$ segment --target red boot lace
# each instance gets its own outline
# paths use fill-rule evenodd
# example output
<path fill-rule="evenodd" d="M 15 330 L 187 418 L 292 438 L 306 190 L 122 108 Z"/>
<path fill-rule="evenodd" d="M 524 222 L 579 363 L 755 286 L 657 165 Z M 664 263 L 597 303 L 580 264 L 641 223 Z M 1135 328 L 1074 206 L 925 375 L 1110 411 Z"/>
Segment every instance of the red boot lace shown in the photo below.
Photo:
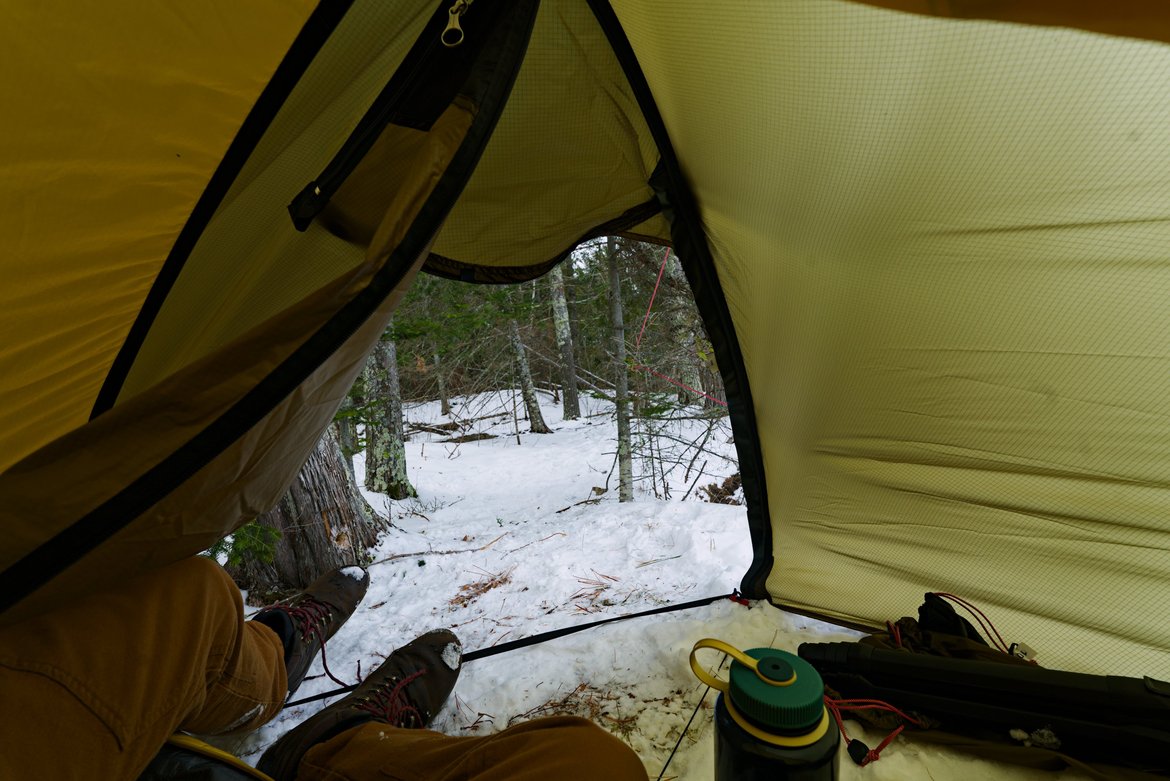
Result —
<path fill-rule="evenodd" d="M 392 679 L 385 684 L 376 688 L 355 707 L 366 712 L 391 725 L 401 727 L 421 727 L 425 722 L 425 718 L 415 705 L 410 703 L 405 694 L 405 687 L 427 672 L 424 667 L 400 679 Z"/>
<path fill-rule="evenodd" d="M 325 630 L 332 617 L 332 609 L 326 604 L 310 597 L 306 597 L 296 604 L 288 605 L 275 605 L 272 609 L 279 609 L 286 613 L 294 623 L 301 635 L 302 641 L 309 642 L 314 636 L 320 640 L 322 663 L 325 674 L 334 682 L 342 686 L 350 686 L 334 675 L 328 668 L 325 649 Z"/>

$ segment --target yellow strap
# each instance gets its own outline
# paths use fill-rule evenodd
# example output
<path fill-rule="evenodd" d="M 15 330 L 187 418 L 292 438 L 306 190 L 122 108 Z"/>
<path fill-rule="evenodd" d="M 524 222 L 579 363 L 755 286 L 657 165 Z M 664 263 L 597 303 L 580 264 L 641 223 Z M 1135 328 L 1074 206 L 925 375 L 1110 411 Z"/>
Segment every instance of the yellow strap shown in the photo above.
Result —
<path fill-rule="evenodd" d="M 275 781 L 271 777 L 261 772 L 230 753 L 221 750 L 189 735 L 178 733 L 168 738 L 167 743 L 222 762 L 229 765 L 243 773 L 261 781 Z"/>
<path fill-rule="evenodd" d="M 758 660 L 754 659 L 728 643 L 714 638 L 705 638 L 696 642 L 690 655 L 690 666 L 697 678 L 704 683 L 721 692 L 726 692 L 730 682 L 720 680 L 707 673 L 698 662 L 696 654 L 701 649 L 708 648 L 724 652 L 750 669 L 762 680 L 770 685 L 779 686 L 788 686 L 795 682 L 796 678 L 795 671 L 791 678 L 785 681 L 774 681 L 761 674 L 758 669 Z"/>

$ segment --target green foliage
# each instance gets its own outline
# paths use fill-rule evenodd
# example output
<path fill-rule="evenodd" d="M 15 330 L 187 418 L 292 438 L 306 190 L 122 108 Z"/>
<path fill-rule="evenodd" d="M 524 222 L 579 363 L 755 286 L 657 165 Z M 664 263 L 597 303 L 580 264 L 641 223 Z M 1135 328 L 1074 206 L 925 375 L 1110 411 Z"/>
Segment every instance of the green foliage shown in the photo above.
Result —
<path fill-rule="evenodd" d="M 238 566 L 245 560 L 259 560 L 264 563 L 270 563 L 274 560 L 276 545 L 282 534 L 277 530 L 260 524 L 254 520 L 237 529 L 234 533 L 219 540 L 206 551 L 205 555 L 218 560 L 222 556 L 226 556 L 227 566 Z"/>
<path fill-rule="evenodd" d="M 559 356 L 552 317 L 550 284 L 545 278 L 512 285 L 478 285 L 420 274 L 397 310 L 386 336 L 396 342 L 402 395 L 405 400 L 437 399 L 441 382 L 450 397 L 508 388 L 514 381 L 507 321 L 516 320 L 529 351 L 529 365 L 538 386 L 549 389 L 560 385 Z M 680 301 L 692 300 L 685 284 L 667 273 L 658 281 L 665 250 L 660 246 L 619 238 L 615 243 L 620 274 L 629 361 L 668 373 L 683 360 L 700 361 L 704 371 L 704 388 L 716 387 L 719 378 L 708 341 L 694 312 L 696 337 L 690 349 L 698 354 L 687 357 L 671 334 L 667 312 Z M 562 263 L 573 328 L 575 361 L 591 382 L 605 385 L 613 373 L 607 240 L 595 238 L 577 247 Z M 664 380 L 631 371 L 634 394 L 665 392 L 678 394 Z M 350 394 L 359 424 L 371 415 L 376 399 L 367 399 L 360 382 Z M 654 307 L 638 345 L 643 317 L 657 285 Z"/>
<path fill-rule="evenodd" d="M 643 400 L 640 411 L 642 417 L 651 418 L 659 417 L 677 411 L 679 406 L 674 397 L 668 394 L 646 394 Z"/>

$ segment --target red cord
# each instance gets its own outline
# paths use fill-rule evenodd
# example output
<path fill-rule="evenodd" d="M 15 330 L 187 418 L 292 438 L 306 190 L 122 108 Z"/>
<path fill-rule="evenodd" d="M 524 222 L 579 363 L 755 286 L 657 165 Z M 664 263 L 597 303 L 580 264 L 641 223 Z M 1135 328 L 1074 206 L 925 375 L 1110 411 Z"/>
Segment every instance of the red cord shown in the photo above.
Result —
<path fill-rule="evenodd" d="M 671 248 L 667 247 L 657 278 L 635 345 L 635 350 L 639 349 L 664 272 L 671 253 Z M 634 364 L 634 368 L 645 371 L 676 386 L 703 397 L 724 407 L 728 406 L 726 402 L 716 398 L 702 391 L 698 390 L 658 372 L 644 365 Z"/>
<path fill-rule="evenodd" d="M 896 707 L 883 701 L 872 699 L 846 699 L 836 700 L 825 695 L 824 701 L 827 708 L 832 713 L 839 730 L 847 745 L 852 743 L 845 729 L 841 713 L 843 711 L 878 710 L 894 713 L 904 721 L 922 727 L 922 722 L 908 715 Z M 859 766 L 864 766 L 880 758 L 880 753 L 906 728 L 904 723 L 889 733 L 877 747 L 868 750 L 863 759 L 858 762 Z"/>
<path fill-rule="evenodd" d="M 948 599 L 965 608 L 974 616 L 992 644 L 999 650 L 1010 654 L 1009 647 L 988 617 L 978 608 L 964 599 L 953 594 L 941 592 L 935 592 L 935 596 Z"/>
<path fill-rule="evenodd" d="M 646 328 L 652 307 L 672 249 L 668 247 L 666 251 L 660 268 L 655 286 L 645 314 L 642 326 L 636 341 L 635 349 L 639 348 L 643 335 Z"/>
<path fill-rule="evenodd" d="M 646 366 L 639 364 L 633 364 L 633 368 L 645 371 L 674 385 L 696 394 L 724 407 L 728 406 L 726 402 L 716 398 L 702 391 L 698 390 L 658 372 Z"/>
<path fill-rule="evenodd" d="M 887 621 L 887 629 L 889 633 L 894 641 L 897 648 L 903 648 L 900 629 L 897 624 Z"/>

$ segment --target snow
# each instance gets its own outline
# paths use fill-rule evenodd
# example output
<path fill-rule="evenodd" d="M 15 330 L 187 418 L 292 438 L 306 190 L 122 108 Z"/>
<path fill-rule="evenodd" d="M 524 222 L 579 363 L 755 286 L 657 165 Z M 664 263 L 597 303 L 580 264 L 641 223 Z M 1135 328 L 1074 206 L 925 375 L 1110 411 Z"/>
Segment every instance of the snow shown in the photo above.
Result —
<path fill-rule="evenodd" d="M 460 666 L 462 653 L 461 646 L 457 643 L 449 643 L 444 649 L 441 655 L 441 659 L 446 666 L 452 670 L 456 670 Z"/>
<path fill-rule="evenodd" d="M 349 566 L 339 570 L 340 574 L 341 574 L 359 582 L 365 579 L 366 575 L 366 571 L 364 568 L 357 566 Z"/>
<path fill-rule="evenodd" d="M 611 405 L 586 396 L 580 421 L 562 421 L 560 407 L 541 394 L 544 418 L 555 434 L 529 435 L 522 419 L 517 443 L 511 394 L 489 394 L 453 401 L 458 419 L 498 415 L 478 422 L 473 430 L 497 436 L 456 445 L 422 433 L 407 442 L 408 471 L 419 498 L 396 503 L 379 494 L 366 494 L 372 506 L 395 523 L 373 552 L 368 595 L 327 647 L 331 671 L 350 682 L 375 668 L 390 651 L 430 629 L 451 628 L 470 651 L 547 631 L 733 591 L 748 566 L 752 555 L 744 508 L 695 500 L 700 488 L 737 472 L 727 419 L 718 420 L 698 457 L 682 443 L 702 440 L 709 423 L 697 408 L 686 410 L 691 419 L 656 424 L 681 443 L 662 442 L 665 453 L 679 462 L 666 476 L 671 500 L 655 499 L 647 467 L 635 459 L 635 476 L 643 476 L 633 502 L 619 505 L 613 459 L 615 432 Z M 724 599 L 704 607 L 615 623 L 534 646 L 465 663 L 454 694 L 431 727 L 452 735 L 486 734 L 540 715 L 576 711 L 619 735 L 641 756 L 651 780 L 657 777 L 701 697 L 703 704 L 664 777 L 700 781 L 713 779 L 712 707 L 716 696 L 694 678 L 687 659 L 696 640 L 715 637 L 742 648 L 769 646 L 795 652 L 799 643 L 856 639 L 857 633 L 757 603 L 746 606 Z M 1057 774 L 1002 765 L 897 738 L 869 767 L 858 768 L 842 752 L 840 779 L 961 779 L 1076 780 L 1088 777 L 1069 771 Z M 289 708 L 268 725 L 229 748 L 253 763 L 276 738 L 335 699 Z M 296 698 L 335 689 L 317 660 Z M 408 422 L 445 423 L 436 403 L 405 406 Z M 847 720 L 848 734 L 875 746 L 886 736 Z M 720 654 L 706 650 L 699 659 L 714 667 Z M 360 455 L 354 459 L 360 483 L 365 463 Z M 662 478 L 653 483 L 661 496 Z"/>

